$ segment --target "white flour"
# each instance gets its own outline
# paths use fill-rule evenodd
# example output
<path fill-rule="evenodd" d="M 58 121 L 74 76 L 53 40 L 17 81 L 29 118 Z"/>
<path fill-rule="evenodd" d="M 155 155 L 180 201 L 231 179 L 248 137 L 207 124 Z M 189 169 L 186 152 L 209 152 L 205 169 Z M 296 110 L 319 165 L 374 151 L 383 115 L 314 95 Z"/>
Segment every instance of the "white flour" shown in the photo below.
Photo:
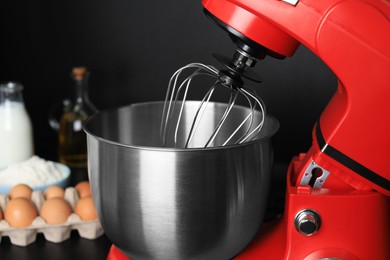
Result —
<path fill-rule="evenodd" d="M 55 164 L 55 162 L 47 161 L 37 156 L 33 156 L 28 160 L 10 165 L 6 168 L 0 172 L 0 184 L 5 185 L 9 185 L 13 186 L 19 183 L 23 183 L 28 185 L 33 188 L 34 187 L 51 184 L 58 181 L 62 180 L 65 176 L 65 172 L 61 171 Z"/>

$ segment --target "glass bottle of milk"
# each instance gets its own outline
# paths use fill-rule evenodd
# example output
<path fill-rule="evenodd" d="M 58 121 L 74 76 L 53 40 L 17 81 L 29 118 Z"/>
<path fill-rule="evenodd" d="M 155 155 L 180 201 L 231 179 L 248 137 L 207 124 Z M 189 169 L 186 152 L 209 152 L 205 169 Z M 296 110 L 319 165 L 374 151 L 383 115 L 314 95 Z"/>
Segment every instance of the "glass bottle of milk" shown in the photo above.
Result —
<path fill-rule="evenodd" d="M 33 143 L 32 124 L 25 108 L 22 91 L 24 87 L 20 84 L 15 82 L 8 82 L 0 85 L 0 170 L 13 163 L 23 161 L 33 156 L 34 152 Z"/>

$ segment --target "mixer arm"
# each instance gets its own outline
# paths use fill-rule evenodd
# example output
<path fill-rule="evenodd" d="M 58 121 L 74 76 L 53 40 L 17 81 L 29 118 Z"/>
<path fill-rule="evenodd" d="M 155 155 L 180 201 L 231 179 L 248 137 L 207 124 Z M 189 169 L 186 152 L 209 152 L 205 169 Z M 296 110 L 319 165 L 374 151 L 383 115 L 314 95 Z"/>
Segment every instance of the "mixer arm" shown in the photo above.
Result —
<path fill-rule="evenodd" d="M 390 120 L 388 120 L 390 109 L 389 97 L 390 93 L 390 0 L 285 0 L 291 3 L 277 0 L 203 0 L 202 3 L 208 14 L 223 25 L 243 44 L 243 49 L 247 46 L 262 46 L 264 50 L 257 53 L 260 58 L 264 54 L 275 56 L 292 56 L 301 42 L 326 63 L 331 70 L 337 75 L 339 82 L 337 91 L 325 109 L 313 130 L 313 144 L 306 156 L 300 172 L 296 178 L 296 184 L 306 184 L 305 176 L 310 168 L 319 169 L 330 174 L 322 179 L 318 187 L 335 188 L 338 181 L 359 190 L 374 189 L 390 196 Z"/>

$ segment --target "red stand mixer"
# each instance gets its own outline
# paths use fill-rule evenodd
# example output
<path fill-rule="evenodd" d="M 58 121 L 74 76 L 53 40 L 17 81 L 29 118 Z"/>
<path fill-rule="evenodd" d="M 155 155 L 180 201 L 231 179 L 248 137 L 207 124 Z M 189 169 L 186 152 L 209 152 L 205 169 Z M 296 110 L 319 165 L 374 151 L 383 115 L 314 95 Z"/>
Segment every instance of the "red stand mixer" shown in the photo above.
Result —
<path fill-rule="evenodd" d="M 202 0 L 206 15 L 227 31 L 239 48 L 259 60 L 267 55 L 279 58 L 293 55 L 300 43 L 306 46 L 324 62 L 338 77 L 338 89 L 313 129 L 313 143 L 308 152 L 293 158 L 288 171 L 285 212 L 283 217 L 271 223 L 264 223 L 258 235 L 246 249 L 234 259 L 384 259 L 390 259 L 390 206 L 389 201 L 390 187 L 390 122 L 387 117 L 390 110 L 390 18 L 390 0 L 284 0 Z M 108 259 L 129 259 L 113 246 Z"/>

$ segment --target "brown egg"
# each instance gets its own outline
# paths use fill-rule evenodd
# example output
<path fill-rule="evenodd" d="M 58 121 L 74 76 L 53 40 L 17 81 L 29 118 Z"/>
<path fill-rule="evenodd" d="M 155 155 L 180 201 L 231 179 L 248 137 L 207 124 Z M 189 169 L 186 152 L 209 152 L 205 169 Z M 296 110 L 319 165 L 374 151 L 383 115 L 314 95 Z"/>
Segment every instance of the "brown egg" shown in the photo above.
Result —
<path fill-rule="evenodd" d="M 4 219 L 13 227 L 21 228 L 22 227 L 26 227 L 30 225 L 37 216 L 38 214 L 36 207 L 31 200 L 24 198 L 15 198 L 7 202 L 4 212 Z"/>
<path fill-rule="evenodd" d="M 92 220 L 97 219 L 97 214 L 95 206 L 93 200 L 91 196 L 86 197 L 82 198 L 76 203 L 75 209 L 75 213 L 80 216 L 81 219 L 84 220 Z"/>
<path fill-rule="evenodd" d="M 65 192 L 63 188 L 59 186 L 54 186 L 56 185 L 48 187 L 44 192 L 44 195 L 46 200 L 53 198 L 59 197 L 60 198 L 64 198 L 64 196 Z"/>
<path fill-rule="evenodd" d="M 61 224 L 66 222 L 69 216 L 72 212 L 72 209 L 68 201 L 67 201 L 63 198 L 58 197 L 54 197 L 45 201 L 42 205 L 40 211 L 40 216 L 45 220 L 47 224 Z"/>
<path fill-rule="evenodd" d="M 9 195 L 10 199 L 21 198 L 25 198 L 30 199 L 33 191 L 31 187 L 25 184 L 21 183 L 16 185 L 10 190 L 10 191 Z"/>
<path fill-rule="evenodd" d="M 88 181 L 81 181 L 83 182 L 79 182 L 75 187 L 76 190 L 79 196 L 79 198 L 83 198 L 86 197 L 91 196 L 91 192 L 90 185 Z"/>

